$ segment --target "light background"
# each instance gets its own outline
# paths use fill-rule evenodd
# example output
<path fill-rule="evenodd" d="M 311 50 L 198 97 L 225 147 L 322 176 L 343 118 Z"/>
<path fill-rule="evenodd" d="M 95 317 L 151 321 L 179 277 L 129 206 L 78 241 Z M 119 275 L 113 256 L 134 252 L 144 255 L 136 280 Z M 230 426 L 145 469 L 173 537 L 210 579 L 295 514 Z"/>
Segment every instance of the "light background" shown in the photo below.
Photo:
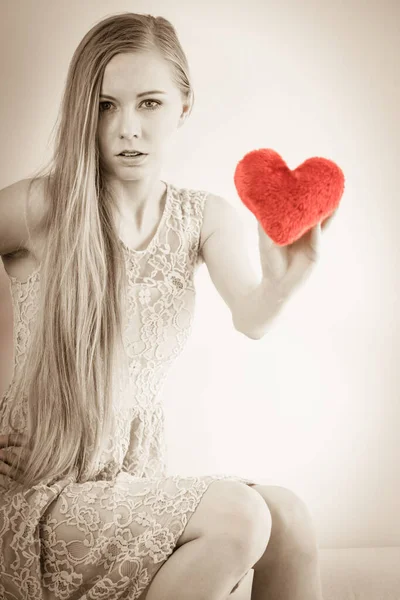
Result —
<path fill-rule="evenodd" d="M 336 220 L 324 235 L 320 263 L 309 280 L 298 290 L 263 340 L 249 340 L 232 328 L 229 310 L 215 290 L 204 265 L 197 276 L 197 310 L 192 336 L 173 368 L 164 388 L 170 472 L 190 474 L 231 473 L 290 488 L 305 500 L 314 516 L 320 547 L 400 545 L 399 359 L 400 355 L 399 314 L 400 207 L 396 167 L 399 155 L 400 56 L 400 4 L 395 0 L 368 1 L 266 0 L 189 2 L 182 0 L 110 1 L 2 0 L 0 26 L 0 187 L 30 176 L 50 155 L 49 139 L 57 114 L 69 62 L 78 43 L 89 28 L 106 15 L 127 10 L 164 16 L 174 24 L 191 66 L 196 102 L 191 116 L 179 133 L 162 177 L 180 186 L 205 189 L 224 196 L 235 205 L 248 225 L 249 237 L 244 246 L 259 270 L 256 221 L 237 196 L 233 181 L 234 167 L 247 151 L 262 147 L 276 150 L 292 169 L 311 156 L 323 156 L 336 162 L 345 172 L 346 188 Z M 11 376 L 12 343 L 11 303 L 6 275 L 1 263 L 0 281 L 1 391 L 7 388 Z"/>

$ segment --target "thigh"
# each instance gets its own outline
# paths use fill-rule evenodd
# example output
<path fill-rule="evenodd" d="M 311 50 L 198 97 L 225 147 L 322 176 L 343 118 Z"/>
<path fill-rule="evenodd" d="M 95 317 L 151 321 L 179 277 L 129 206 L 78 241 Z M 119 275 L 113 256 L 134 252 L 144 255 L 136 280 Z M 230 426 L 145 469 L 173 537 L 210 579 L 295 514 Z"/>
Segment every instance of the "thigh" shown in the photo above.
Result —
<path fill-rule="evenodd" d="M 260 495 L 247 484 L 237 480 L 221 479 L 211 482 L 177 542 L 177 547 L 203 535 L 216 535 L 220 533 L 234 532 L 242 526 L 250 535 L 253 524 L 258 531 L 264 529 L 268 538 L 271 528 L 271 518 L 268 507 Z"/>

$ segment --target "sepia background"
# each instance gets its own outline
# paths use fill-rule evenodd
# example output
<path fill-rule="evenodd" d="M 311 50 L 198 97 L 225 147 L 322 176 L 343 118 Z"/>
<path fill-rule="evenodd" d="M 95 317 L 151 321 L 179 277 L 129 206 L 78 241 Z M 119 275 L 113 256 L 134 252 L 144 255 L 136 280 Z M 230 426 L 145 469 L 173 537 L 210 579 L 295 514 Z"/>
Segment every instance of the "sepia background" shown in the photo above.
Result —
<path fill-rule="evenodd" d="M 192 337 L 171 371 L 163 390 L 166 414 L 169 472 L 187 474 L 231 473 L 290 488 L 305 500 L 313 515 L 321 548 L 400 546 L 400 441 L 399 229 L 400 211 L 397 170 L 400 146 L 399 107 L 400 103 L 399 34 L 400 10 L 397 1 L 262 0 L 186 2 L 182 0 L 110 1 L 2 0 L 0 24 L 0 188 L 29 176 L 51 156 L 50 134 L 56 120 L 68 66 L 77 44 L 93 24 L 108 15 L 126 10 L 164 16 L 174 24 L 190 64 L 196 101 L 190 118 L 178 132 L 161 177 L 177 186 L 204 189 L 228 198 L 248 226 L 248 236 L 242 247 L 260 273 L 256 219 L 241 203 L 232 180 L 237 162 L 250 150 L 267 147 L 277 151 L 292 170 L 309 157 L 321 156 L 335 161 L 345 173 L 346 187 L 336 218 L 322 237 L 322 255 L 313 274 L 291 299 L 262 340 L 251 340 L 233 329 L 229 310 L 212 285 L 205 264 L 197 274 L 197 308 Z M 0 399 L 12 375 L 12 311 L 7 276 L 0 260 Z"/>

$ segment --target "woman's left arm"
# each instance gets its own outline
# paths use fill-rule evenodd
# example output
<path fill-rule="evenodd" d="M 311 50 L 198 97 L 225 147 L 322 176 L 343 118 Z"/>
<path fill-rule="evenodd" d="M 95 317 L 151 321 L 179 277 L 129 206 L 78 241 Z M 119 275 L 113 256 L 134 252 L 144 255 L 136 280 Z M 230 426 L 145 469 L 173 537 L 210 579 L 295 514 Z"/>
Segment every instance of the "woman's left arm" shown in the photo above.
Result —
<path fill-rule="evenodd" d="M 261 282 L 254 270 L 246 247 L 247 239 L 247 232 L 235 208 L 222 197 L 209 194 L 204 211 L 201 252 L 215 287 L 230 309 L 233 323 L 236 329 L 252 339 L 260 339 L 266 332 L 271 322 L 279 313 L 283 306 L 297 288 L 311 273 L 319 257 L 322 231 L 329 225 L 336 213 L 327 218 L 322 225 L 318 224 L 294 243 L 286 246 L 278 246 L 269 237 L 258 222 L 259 250 L 262 272 Z"/>

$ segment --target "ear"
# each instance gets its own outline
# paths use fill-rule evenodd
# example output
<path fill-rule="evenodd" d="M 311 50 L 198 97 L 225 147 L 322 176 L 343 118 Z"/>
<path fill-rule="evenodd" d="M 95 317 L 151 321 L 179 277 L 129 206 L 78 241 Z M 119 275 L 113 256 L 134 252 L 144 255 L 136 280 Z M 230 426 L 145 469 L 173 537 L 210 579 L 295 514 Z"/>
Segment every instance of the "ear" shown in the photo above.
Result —
<path fill-rule="evenodd" d="M 184 105 L 183 107 L 183 111 L 180 116 L 178 123 L 178 128 L 182 126 L 184 123 L 188 115 L 189 107 L 190 109 L 189 105 Z"/>

